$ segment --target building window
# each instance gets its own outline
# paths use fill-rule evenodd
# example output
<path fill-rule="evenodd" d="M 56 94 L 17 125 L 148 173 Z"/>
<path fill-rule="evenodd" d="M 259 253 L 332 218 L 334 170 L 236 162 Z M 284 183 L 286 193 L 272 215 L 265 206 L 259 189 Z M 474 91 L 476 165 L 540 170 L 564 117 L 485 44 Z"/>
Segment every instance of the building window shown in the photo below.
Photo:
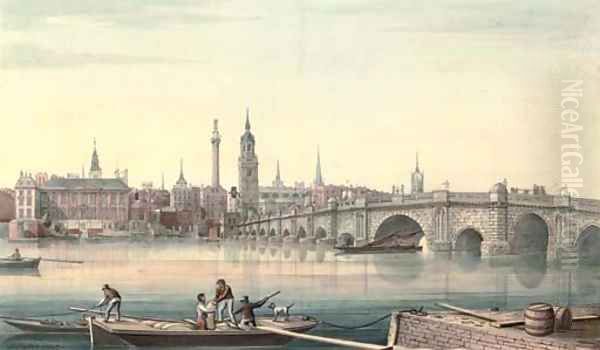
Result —
<path fill-rule="evenodd" d="M 252 176 L 252 169 L 248 169 L 247 171 L 247 175 L 248 177 Z"/>
<path fill-rule="evenodd" d="M 22 218 L 24 215 L 24 211 L 23 209 L 19 209 L 19 218 Z"/>
<path fill-rule="evenodd" d="M 31 208 L 27 208 L 26 213 L 27 213 L 27 217 L 30 218 L 32 218 L 32 215 Z"/>
<path fill-rule="evenodd" d="M 27 206 L 31 206 L 32 204 L 32 198 L 31 196 L 27 196 L 26 201 Z"/>

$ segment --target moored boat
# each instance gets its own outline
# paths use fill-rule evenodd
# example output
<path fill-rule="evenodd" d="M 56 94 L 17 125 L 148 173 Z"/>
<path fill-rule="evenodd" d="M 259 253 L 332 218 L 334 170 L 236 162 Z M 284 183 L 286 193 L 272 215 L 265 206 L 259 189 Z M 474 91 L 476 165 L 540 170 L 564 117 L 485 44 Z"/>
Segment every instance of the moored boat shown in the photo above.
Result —
<path fill-rule="evenodd" d="M 83 320 L 78 322 L 69 322 L 53 320 L 42 320 L 32 319 L 12 318 L 4 317 L 4 322 L 22 331 L 30 333 L 30 332 L 51 333 L 88 333 L 87 321 Z"/>
<path fill-rule="evenodd" d="M 338 246 L 334 248 L 341 252 L 337 254 L 378 254 L 401 253 L 406 253 L 422 251 L 422 247 L 418 245 L 420 236 L 418 235 L 421 231 L 416 232 L 408 233 L 397 233 L 391 234 L 362 246 Z"/>
<path fill-rule="evenodd" d="M 197 330 L 194 325 L 183 321 L 175 322 L 163 322 L 155 320 L 126 320 L 105 322 L 94 318 L 88 318 L 88 324 L 91 331 L 90 338 L 93 345 L 108 346 L 135 346 L 139 347 L 158 346 L 231 347 L 260 347 L 285 345 L 293 339 L 292 337 L 258 329 L 243 330 L 229 327 L 225 324 L 219 324 L 216 330 Z M 297 333 L 304 333 L 312 329 L 318 324 L 317 320 L 302 316 L 294 316 L 285 322 L 275 322 L 269 317 L 257 317 L 257 325 L 267 327 L 275 328 Z"/>
<path fill-rule="evenodd" d="M 24 258 L 18 259 L 4 258 L 0 258 L 0 269 L 14 268 L 23 269 L 37 269 L 42 258 Z"/>

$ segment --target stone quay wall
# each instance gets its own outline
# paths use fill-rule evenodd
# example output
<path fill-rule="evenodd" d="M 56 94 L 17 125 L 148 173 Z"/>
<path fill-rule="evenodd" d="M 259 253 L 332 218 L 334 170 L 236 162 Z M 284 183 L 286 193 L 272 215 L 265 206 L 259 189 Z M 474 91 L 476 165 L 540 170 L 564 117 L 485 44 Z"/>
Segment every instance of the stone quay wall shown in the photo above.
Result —
<path fill-rule="evenodd" d="M 564 340 L 553 337 L 535 337 L 527 335 L 523 330 L 511 329 L 500 329 L 489 326 L 479 326 L 472 324 L 466 325 L 449 322 L 431 315 L 421 316 L 402 313 L 403 314 L 393 313 L 388 340 L 389 344 L 401 347 L 426 349 L 453 349 L 460 348 L 476 350 L 583 350 L 599 349 L 593 345 L 586 346 L 579 344 L 575 345 L 572 341 Z"/>

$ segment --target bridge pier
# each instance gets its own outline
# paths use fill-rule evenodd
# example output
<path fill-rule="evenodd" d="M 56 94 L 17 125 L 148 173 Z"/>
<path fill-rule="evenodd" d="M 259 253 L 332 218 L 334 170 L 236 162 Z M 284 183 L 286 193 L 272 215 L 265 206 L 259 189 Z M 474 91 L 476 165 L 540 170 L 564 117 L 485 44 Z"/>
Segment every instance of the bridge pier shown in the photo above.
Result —
<path fill-rule="evenodd" d="M 508 255 L 510 252 L 510 247 L 507 241 L 494 240 L 490 241 L 483 241 L 481 247 L 481 257 L 491 257 L 495 256 Z"/>

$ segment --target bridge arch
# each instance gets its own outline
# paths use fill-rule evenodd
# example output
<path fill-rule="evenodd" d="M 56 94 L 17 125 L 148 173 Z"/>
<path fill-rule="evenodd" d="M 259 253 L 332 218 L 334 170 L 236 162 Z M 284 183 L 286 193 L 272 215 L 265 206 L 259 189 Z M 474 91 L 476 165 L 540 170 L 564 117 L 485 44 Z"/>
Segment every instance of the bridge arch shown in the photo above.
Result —
<path fill-rule="evenodd" d="M 269 230 L 269 236 L 272 237 L 276 236 L 277 234 L 276 230 L 274 228 L 271 228 L 270 232 Z"/>
<path fill-rule="evenodd" d="M 284 237 L 286 237 L 290 235 L 290 231 L 286 228 L 285 228 L 282 235 Z"/>
<path fill-rule="evenodd" d="M 576 244 L 579 262 L 585 264 L 592 264 L 596 265 L 600 264 L 600 225 L 594 224 L 589 224 L 580 232 L 577 238 Z"/>
<path fill-rule="evenodd" d="M 535 213 L 527 213 L 521 215 L 515 220 L 513 228 L 514 235 L 511 241 L 511 251 L 516 254 L 546 254 L 548 251 L 550 233 L 549 226 L 543 217 Z"/>
<path fill-rule="evenodd" d="M 263 227 L 260 231 L 260 236 L 266 236 L 266 232 L 264 228 Z"/>
<path fill-rule="evenodd" d="M 297 238 L 305 238 L 307 235 L 306 231 L 303 226 L 300 226 L 298 230 L 297 236 L 299 237 Z"/>
<path fill-rule="evenodd" d="M 343 233 L 338 237 L 337 241 L 337 245 L 343 247 L 349 247 L 354 246 L 355 240 L 353 235 L 349 233 L 345 232 L 347 233 Z"/>
<path fill-rule="evenodd" d="M 473 227 L 469 226 L 459 230 L 456 235 L 456 239 L 454 243 L 454 250 L 456 253 L 475 256 L 481 256 L 481 247 L 483 240 L 483 236 L 479 231 Z"/>
<path fill-rule="evenodd" d="M 315 238 L 318 239 L 326 239 L 327 237 L 327 231 L 322 227 L 318 227 L 315 233 Z"/>
<path fill-rule="evenodd" d="M 257 233 L 256 229 L 253 229 L 251 232 L 251 236 L 254 236 L 255 237 Z"/>
<path fill-rule="evenodd" d="M 402 237 L 407 236 L 416 235 L 416 240 L 419 241 L 424 235 L 424 231 L 421 225 L 415 219 L 403 214 L 396 214 L 386 218 L 377 228 L 374 235 L 374 240 L 378 240 L 394 234 L 396 234 Z"/>

